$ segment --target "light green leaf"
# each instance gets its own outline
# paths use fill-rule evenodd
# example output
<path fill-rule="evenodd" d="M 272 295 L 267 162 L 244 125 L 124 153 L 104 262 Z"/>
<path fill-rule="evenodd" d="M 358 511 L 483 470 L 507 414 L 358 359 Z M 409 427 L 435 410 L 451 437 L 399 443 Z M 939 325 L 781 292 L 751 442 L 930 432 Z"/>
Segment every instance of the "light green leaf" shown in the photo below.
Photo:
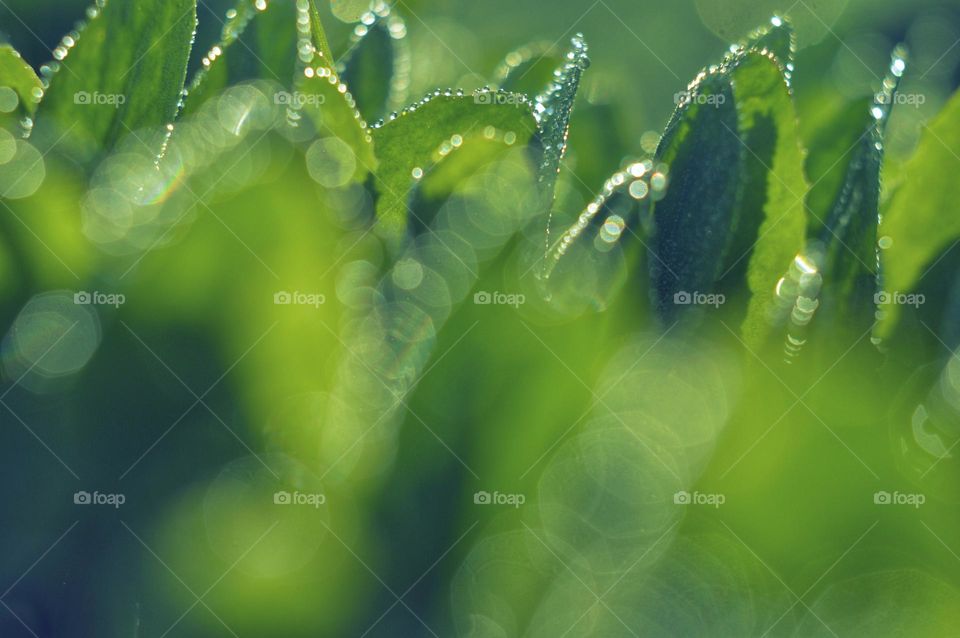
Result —
<path fill-rule="evenodd" d="M 804 152 L 801 146 L 795 108 L 781 69 L 772 60 L 752 53 L 734 72 L 734 95 L 740 115 L 741 137 L 750 150 L 747 156 L 747 176 L 742 188 L 741 202 L 745 216 L 760 213 L 754 223 L 760 223 L 755 233 L 743 233 L 752 244 L 742 253 L 737 245 L 731 257 L 749 254 L 746 276 L 751 295 L 746 318 L 742 328 L 745 339 L 749 345 L 760 346 L 769 331 L 768 315 L 775 300 L 775 286 L 792 259 L 803 249 L 806 227 L 806 213 L 803 201 L 809 188 L 804 174 Z M 729 266 L 730 272 L 736 272 L 738 264 Z"/>
<path fill-rule="evenodd" d="M 327 67 L 308 67 L 295 85 L 295 99 L 290 105 L 291 121 L 301 126 L 308 123 L 314 127 L 316 135 L 323 137 L 336 137 L 347 143 L 355 155 L 354 181 L 361 182 L 376 168 L 377 164 L 371 132 L 359 111 L 353 98 L 339 76 Z"/>
<path fill-rule="evenodd" d="M 99 151 L 110 149 L 122 138 L 133 132 L 158 130 L 171 122 L 176 115 L 184 84 L 187 62 L 196 25 L 196 0 L 112 0 L 102 7 L 88 12 L 92 17 L 75 42 L 69 35 L 53 53 L 59 61 L 50 64 L 49 69 L 57 71 L 48 78 L 50 88 L 37 113 L 38 131 L 46 144 L 52 145 L 62 138 L 81 159 L 90 159 Z"/>
<path fill-rule="evenodd" d="M 373 132 L 380 165 L 376 178 L 379 195 L 377 206 L 378 223 L 385 236 L 396 242 L 406 234 L 410 225 L 408 200 L 418 181 L 450 152 L 469 152 L 471 138 L 495 139 L 504 142 L 504 149 L 514 144 L 525 145 L 531 138 L 537 126 L 525 96 L 501 92 L 482 91 L 470 96 L 439 91 L 405 110 L 394 119 Z M 465 149 L 455 151 L 461 145 Z"/>
<path fill-rule="evenodd" d="M 885 292 L 907 293 L 916 290 L 924 275 L 960 237 L 960 218 L 953 214 L 960 194 L 957 172 L 960 165 L 960 93 L 953 96 L 940 114 L 925 129 L 915 155 L 904 165 L 902 184 L 892 197 L 885 210 L 879 233 L 882 247 L 881 256 Z M 884 305 L 884 316 L 876 335 L 882 338 L 890 336 L 896 327 L 900 311 L 897 305 Z"/>
<path fill-rule="evenodd" d="M 21 127 L 21 120 L 32 116 L 39 103 L 43 93 L 40 80 L 30 65 L 24 61 L 18 52 L 9 45 L 0 45 L 0 125 L 11 131 L 19 131 Z"/>

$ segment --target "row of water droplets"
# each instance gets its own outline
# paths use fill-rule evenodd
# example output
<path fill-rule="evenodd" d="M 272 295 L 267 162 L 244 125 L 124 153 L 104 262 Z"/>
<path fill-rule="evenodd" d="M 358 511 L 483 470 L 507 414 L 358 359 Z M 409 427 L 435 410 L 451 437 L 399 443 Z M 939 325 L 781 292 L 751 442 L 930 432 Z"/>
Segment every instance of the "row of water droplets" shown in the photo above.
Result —
<path fill-rule="evenodd" d="M 406 103 L 410 88 L 412 68 L 412 57 L 407 38 L 408 31 L 405 20 L 394 12 L 389 4 L 383 0 L 372 0 L 370 10 L 362 15 L 359 22 L 352 31 L 349 51 L 353 52 L 370 33 L 374 29 L 383 28 L 390 38 L 393 48 L 393 58 L 387 104 L 389 110 L 396 110 Z M 343 73 L 349 61 L 349 54 L 343 57 L 338 65 L 338 72 Z"/>
<path fill-rule="evenodd" d="M 820 305 L 819 296 L 823 281 L 819 264 L 822 260 L 822 249 L 818 243 L 811 243 L 806 250 L 795 257 L 788 271 L 776 284 L 773 303 L 768 308 L 768 321 L 774 325 L 782 325 L 786 320 L 788 324 L 785 346 L 785 360 L 789 365 L 798 357 L 806 342 L 807 329 Z"/>
<path fill-rule="evenodd" d="M 465 90 L 449 88 L 438 89 L 428 93 L 422 98 L 398 111 L 392 112 L 385 118 L 372 124 L 372 129 L 378 129 L 400 118 L 413 114 L 436 99 L 447 98 L 462 98 L 466 96 Z M 473 91 L 472 96 L 478 104 L 513 104 L 520 107 L 531 108 L 532 102 L 526 95 L 485 86 Z"/>
<path fill-rule="evenodd" d="M 653 160 L 647 159 L 642 161 L 630 163 L 607 179 L 601 191 L 587 206 L 574 223 L 560 238 L 550 252 L 543 274 L 544 281 L 549 281 L 557 264 L 567 253 L 570 248 L 587 230 L 593 223 L 599 213 L 606 210 L 611 199 L 617 195 L 625 193 L 638 202 L 657 202 L 666 195 L 669 178 L 669 167 L 663 163 L 654 164 Z M 603 252 L 610 250 L 621 238 L 631 221 L 616 213 L 611 213 L 604 221 L 594 241 L 594 248 Z"/>
<path fill-rule="evenodd" d="M 882 83 L 881 89 L 875 94 L 871 112 L 874 122 L 870 134 L 871 141 L 877 153 L 882 153 L 884 148 L 883 143 L 884 134 L 900 83 L 907 67 L 907 52 L 904 45 L 898 45 L 892 53 L 889 71 Z M 876 249 L 876 290 L 881 293 L 884 289 L 884 282 L 881 252 L 893 246 L 893 238 L 886 236 L 877 238 Z M 885 314 L 879 304 L 876 307 L 875 316 L 877 325 L 884 320 Z M 883 340 L 875 332 L 871 336 L 871 343 L 880 348 Z M 882 227 L 882 213 L 878 206 L 877 217 L 877 229 Z M 881 170 L 879 186 L 882 192 L 882 172 Z"/>
<path fill-rule="evenodd" d="M 552 222 L 555 187 L 560 171 L 561 163 L 566 153 L 569 131 L 570 117 L 583 72 L 590 67 L 589 48 L 581 33 L 577 33 L 571 40 L 571 49 L 567 52 L 563 66 L 555 70 L 553 80 L 544 92 L 536 97 L 533 111 L 539 127 L 538 137 L 542 146 L 537 175 L 547 217 L 544 245 L 544 267 L 549 259 L 551 240 L 550 235 Z"/>

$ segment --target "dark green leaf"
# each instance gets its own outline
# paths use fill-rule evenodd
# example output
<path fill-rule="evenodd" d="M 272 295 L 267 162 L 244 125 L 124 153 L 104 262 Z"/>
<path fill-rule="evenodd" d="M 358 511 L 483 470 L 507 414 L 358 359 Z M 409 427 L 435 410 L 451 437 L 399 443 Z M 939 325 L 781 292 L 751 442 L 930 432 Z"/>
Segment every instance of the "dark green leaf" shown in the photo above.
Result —
<path fill-rule="evenodd" d="M 278 83 L 283 87 L 288 87 L 294 75 L 297 50 L 297 15 L 289 0 L 275 0 L 267 4 L 259 5 L 251 0 L 240 0 L 228 14 L 219 40 L 202 59 L 201 66 L 190 82 L 184 102 L 184 114 L 195 113 L 207 99 L 218 94 L 229 86 L 248 80 L 262 79 Z"/>
<path fill-rule="evenodd" d="M 740 293 L 745 278 L 751 299 L 743 329 L 746 336 L 754 345 L 762 342 L 768 332 L 767 315 L 777 281 L 803 246 L 805 215 L 803 201 L 807 191 L 795 111 L 788 83 L 794 47 L 791 26 L 776 18 L 770 26 L 754 34 L 749 40 L 732 51 L 719 67 L 703 72 L 681 97 L 681 103 L 665 133 L 655 158 L 669 166 L 670 184 L 666 197 L 655 207 L 650 261 L 654 300 L 663 319 L 674 319 L 685 305 L 677 303 L 677 295 L 713 292 L 719 288 L 730 295 Z"/>
<path fill-rule="evenodd" d="M 876 284 L 878 273 L 878 228 L 883 140 L 883 134 L 905 64 L 903 50 L 894 51 L 891 72 L 870 109 L 870 122 L 852 149 L 843 182 L 825 219 L 820 220 L 822 227 L 818 237 L 823 247 L 821 269 L 824 279 L 823 299 L 830 316 L 845 325 L 868 327 L 874 321 Z"/>

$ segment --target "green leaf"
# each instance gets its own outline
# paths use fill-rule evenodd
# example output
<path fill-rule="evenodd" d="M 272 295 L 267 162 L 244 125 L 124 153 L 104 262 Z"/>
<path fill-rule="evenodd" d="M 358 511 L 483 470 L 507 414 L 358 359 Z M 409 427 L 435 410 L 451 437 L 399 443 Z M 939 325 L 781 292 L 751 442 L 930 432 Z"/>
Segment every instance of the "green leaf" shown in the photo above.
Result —
<path fill-rule="evenodd" d="M 713 292 L 718 288 L 732 295 L 739 293 L 745 279 L 751 298 L 742 330 L 752 343 L 760 344 L 768 333 L 767 315 L 778 279 L 802 247 L 806 221 L 803 201 L 807 191 L 797 120 L 789 84 L 794 49 L 792 27 L 775 17 L 771 25 L 754 33 L 747 41 L 731 51 L 720 66 L 703 72 L 689 87 L 661 141 L 656 158 L 670 167 L 670 189 L 654 211 L 650 264 L 655 304 L 662 318 L 672 321 L 685 306 L 676 303 L 677 295 Z"/>
<path fill-rule="evenodd" d="M 536 162 L 543 212 L 548 214 L 546 245 L 550 246 L 551 213 L 555 195 L 555 188 L 560 166 L 566 152 L 570 120 L 583 72 L 589 67 L 588 47 L 581 33 L 571 39 L 571 50 L 567 53 L 564 65 L 555 71 L 554 79 L 543 94 L 537 96 L 534 111 L 538 121 L 538 128 L 534 142 L 531 147 Z"/>
<path fill-rule="evenodd" d="M 290 104 L 291 122 L 301 127 L 306 121 L 313 126 L 316 134 L 322 137 L 337 137 L 348 144 L 356 158 L 353 180 L 361 183 L 376 168 L 377 164 L 371 132 L 356 107 L 356 103 L 339 76 L 327 67 L 307 67 L 295 86 L 295 100 Z"/>
<path fill-rule="evenodd" d="M 81 159 L 90 159 L 97 151 L 110 149 L 122 138 L 133 132 L 158 130 L 171 122 L 176 115 L 184 84 L 187 62 L 196 25 L 196 0 L 112 0 L 102 8 L 90 10 L 91 20 L 81 31 L 77 40 L 68 35 L 53 54 L 59 60 L 48 67 L 56 73 L 48 78 L 49 88 L 37 114 L 38 129 L 42 127 L 44 142 L 50 146 L 62 138 Z"/>
<path fill-rule="evenodd" d="M 21 130 L 21 121 L 32 116 L 43 94 L 42 85 L 39 78 L 29 64 L 25 62 L 17 51 L 8 45 L 0 45 L 0 126 L 13 132 Z"/>
<path fill-rule="evenodd" d="M 390 111 L 396 110 L 408 101 L 407 91 L 409 86 L 410 68 L 410 51 L 406 39 L 407 29 L 403 19 L 390 11 L 389 6 L 383 5 L 382 10 L 375 14 L 375 20 L 371 25 L 359 24 L 354 29 L 351 46 L 342 63 L 341 76 L 353 95 L 364 118 L 371 122 L 381 119 Z"/>
<path fill-rule="evenodd" d="M 408 201 L 419 180 L 449 153 L 462 146 L 456 153 L 467 152 L 474 138 L 496 139 L 504 143 L 504 147 L 527 144 L 537 127 L 526 96 L 502 92 L 482 91 L 471 95 L 437 92 L 408 108 L 383 126 L 373 130 L 379 161 L 376 182 L 379 194 L 377 205 L 378 224 L 384 235 L 395 243 L 407 233 L 411 222 Z"/>
<path fill-rule="evenodd" d="M 681 105 L 665 132 L 656 155 L 657 160 L 669 165 L 671 185 L 665 198 L 655 206 L 649 258 L 654 303 L 661 316 L 667 320 L 674 319 L 680 307 L 673 302 L 676 294 L 712 291 L 721 273 L 736 226 L 738 185 L 743 173 L 746 149 L 736 136 L 738 121 L 732 85 L 728 73 L 725 69 L 703 75 L 689 88 L 688 101 Z"/>
<path fill-rule="evenodd" d="M 904 166 L 901 185 L 893 194 L 885 210 L 879 232 L 884 289 L 888 293 L 908 293 L 917 289 L 925 275 L 953 246 L 960 237 L 960 218 L 953 214 L 960 191 L 957 176 L 960 159 L 957 152 L 960 147 L 960 91 L 950 99 L 939 115 L 925 128 L 916 153 Z M 892 304 L 884 306 L 883 319 L 878 327 L 877 336 L 883 338 L 892 335 L 899 319 L 900 307 Z"/>
<path fill-rule="evenodd" d="M 751 297 L 742 330 L 748 345 L 758 346 L 765 340 L 770 328 L 768 318 L 775 300 L 775 286 L 793 258 L 803 249 L 807 222 L 804 200 L 809 188 L 804 174 L 804 152 L 801 145 L 795 108 L 781 68 L 769 58 L 751 53 L 734 72 L 734 95 L 740 115 L 741 137 L 748 147 L 746 179 L 742 186 L 741 205 L 744 209 L 744 221 L 759 229 L 742 234 L 751 243 L 743 253 L 736 244 L 732 257 L 749 254 L 746 275 Z M 729 267 L 730 272 L 736 272 L 738 263 Z"/>
<path fill-rule="evenodd" d="M 220 93 L 227 87 L 244 81 L 260 79 L 278 83 L 284 88 L 288 87 L 295 77 L 295 66 L 299 49 L 298 38 L 306 40 L 303 64 L 312 60 L 313 54 L 310 25 L 307 10 L 295 9 L 289 0 L 275 0 L 266 5 L 250 0 L 240 0 L 228 14 L 218 43 L 211 48 L 201 61 L 202 66 L 190 81 L 184 101 L 183 115 L 195 113 L 206 100 Z M 300 33 L 298 19 L 308 22 Z M 273 97 L 282 102 L 284 93 L 279 93 Z"/>
<path fill-rule="evenodd" d="M 875 310 L 874 296 L 877 291 L 878 263 L 878 228 L 883 152 L 883 134 L 905 64 L 905 52 L 899 48 L 894 51 L 891 70 L 869 111 L 872 116 L 868 125 L 853 149 L 843 182 L 826 217 L 821 220 L 822 226 L 818 239 L 824 248 L 820 266 L 824 280 L 823 297 L 826 310 L 837 325 L 852 326 L 861 331 L 873 323 Z"/>

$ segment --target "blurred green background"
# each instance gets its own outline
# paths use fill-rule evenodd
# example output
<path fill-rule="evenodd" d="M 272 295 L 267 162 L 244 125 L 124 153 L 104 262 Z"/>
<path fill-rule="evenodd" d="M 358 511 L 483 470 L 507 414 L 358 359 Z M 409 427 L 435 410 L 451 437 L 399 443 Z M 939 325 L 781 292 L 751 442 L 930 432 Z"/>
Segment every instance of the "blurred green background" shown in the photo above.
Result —
<path fill-rule="evenodd" d="M 438 239 L 417 245 L 416 261 L 397 264 L 366 229 L 372 195 L 359 185 L 331 187 L 316 179 L 301 144 L 263 126 L 229 148 L 218 147 L 207 171 L 190 183 L 205 203 L 183 206 L 184 217 L 139 241 L 95 244 L 81 208 L 88 176 L 67 158 L 50 157 L 43 188 L 0 209 L 0 329 L 4 337 L 0 459 L 3 484 L 0 635 L 6 636 L 535 636 L 954 635 L 960 615 L 960 467 L 951 448 L 959 439 L 955 339 L 914 324 L 882 362 L 864 334 L 834 334 L 810 345 L 797 366 L 746 351 L 734 332 L 736 311 L 707 322 L 698 333 L 665 331 L 649 316 L 644 277 L 634 271 L 598 313 L 581 306 L 557 318 L 523 289 L 524 250 L 542 244 L 541 225 L 529 223 L 528 176 L 513 157 L 479 172 L 434 206 Z M 412 57 L 411 98 L 440 87 L 483 87 L 507 52 L 534 41 L 564 47 L 576 31 L 586 35 L 592 59 L 571 124 L 570 151 L 561 180 L 557 225 L 574 218 L 624 158 L 644 156 L 643 134 L 661 130 L 688 80 L 764 19 L 730 18 L 738 32 L 721 38 L 721 22 L 706 26 L 694 2 L 485 0 L 401 2 Z M 885 188 L 960 81 L 960 6 L 955 2 L 850 0 L 833 25 L 802 25 L 794 88 L 805 143 L 832 136 L 835 114 L 875 91 L 898 41 L 911 46 L 911 68 L 903 92 L 925 95 L 925 104 L 896 109 L 888 134 Z M 37 69 L 85 11 L 85 1 L 0 1 L 0 34 Z M 202 1 L 189 78 L 216 40 L 229 2 Z M 346 50 L 352 26 L 324 14 L 334 52 Z M 77 291 L 125 295 L 119 306 L 74 304 Z M 324 304 L 276 305 L 273 295 L 285 291 L 324 296 Z M 478 302 L 474 294 L 526 294 L 521 307 Z M 76 503 L 80 492 L 124 497 L 119 506 Z M 280 492 L 324 501 L 284 506 Z M 377 285 L 381 275 L 397 292 L 392 298 Z M 742 11 L 767 15 L 760 2 Z"/>

